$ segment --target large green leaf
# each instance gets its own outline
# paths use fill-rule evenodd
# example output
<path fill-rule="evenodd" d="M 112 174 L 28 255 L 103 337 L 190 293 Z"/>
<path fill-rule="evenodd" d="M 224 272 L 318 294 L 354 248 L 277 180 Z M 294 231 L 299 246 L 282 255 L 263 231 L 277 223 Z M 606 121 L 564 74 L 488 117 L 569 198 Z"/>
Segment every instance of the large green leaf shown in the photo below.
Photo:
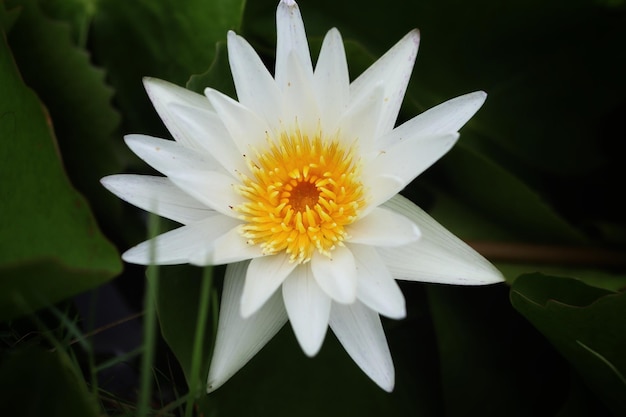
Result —
<path fill-rule="evenodd" d="M 116 250 L 101 234 L 83 197 L 72 188 L 63 170 L 48 114 L 33 92 L 23 84 L 6 42 L 2 39 L 0 43 L 0 79 L 4 90 L 0 104 L 0 137 L 2 141 L 0 152 L 0 238 L 0 320 L 25 313 L 93 287 L 117 275 L 121 269 L 121 264 Z"/>
<path fill-rule="evenodd" d="M 189 1 L 167 0 L 158 1 L 148 0 L 129 1 L 123 0 L 100 1 L 92 24 L 94 53 L 97 60 L 105 65 L 110 75 L 110 79 L 117 92 L 117 99 L 126 119 L 128 129 L 141 133 L 164 134 L 162 127 L 143 90 L 141 79 L 145 76 L 162 78 L 179 85 L 184 85 L 191 74 L 202 73 L 213 61 L 216 42 L 226 39 L 227 30 L 240 28 L 245 0 L 193 0 Z"/>
<path fill-rule="evenodd" d="M 99 416 L 98 404 L 88 391 L 84 381 L 66 355 L 57 351 L 52 352 L 41 348 L 29 348 L 3 354 L 0 360 L 0 402 L 4 415 L 10 416 L 31 417 L 47 416 L 52 417 L 95 417 Z"/>
<path fill-rule="evenodd" d="M 109 226 L 112 231 L 118 229 L 121 213 L 120 201 L 100 185 L 99 178 L 122 170 L 118 155 L 126 150 L 120 137 L 116 138 L 113 134 L 119 122 L 119 114 L 111 107 L 112 91 L 105 83 L 103 71 L 93 67 L 85 50 L 73 45 L 68 24 L 46 18 L 33 0 L 14 2 L 21 4 L 21 15 L 7 37 L 25 84 L 34 89 L 49 111 L 64 163 L 73 184 L 89 201 L 101 224 Z"/>
<path fill-rule="evenodd" d="M 626 314 L 626 293 L 616 293 L 588 286 L 576 280 L 537 274 L 529 274 L 519 277 L 513 284 L 510 295 L 513 306 L 539 330 L 571 364 L 584 379 L 589 388 L 617 415 L 624 415 L 626 410 L 626 323 L 623 318 Z"/>

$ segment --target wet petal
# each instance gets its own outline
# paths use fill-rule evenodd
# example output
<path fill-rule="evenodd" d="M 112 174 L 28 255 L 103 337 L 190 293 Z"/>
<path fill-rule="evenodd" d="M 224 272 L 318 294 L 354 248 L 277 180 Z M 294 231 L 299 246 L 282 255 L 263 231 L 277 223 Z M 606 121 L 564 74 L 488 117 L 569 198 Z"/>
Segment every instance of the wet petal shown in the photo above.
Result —
<path fill-rule="evenodd" d="M 248 261 L 229 265 L 226 270 L 215 346 L 209 370 L 207 385 L 207 392 L 212 392 L 218 388 L 240 369 L 280 330 L 287 320 L 287 316 L 280 293 L 274 293 L 255 314 L 245 319 L 240 314 L 240 303 Z"/>
<path fill-rule="evenodd" d="M 333 302 L 329 322 L 331 328 L 346 351 L 367 376 L 387 392 L 391 392 L 394 388 L 395 374 L 392 360 L 382 326 L 378 314 L 358 301 L 349 305 L 343 305 Z"/>
<path fill-rule="evenodd" d="M 311 267 L 315 280 L 322 290 L 335 301 L 346 304 L 356 301 L 357 281 L 357 276 L 355 260 L 350 250 L 345 247 L 341 246 L 335 248 L 331 253 L 331 257 L 315 252 L 311 262 Z"/>
<path fill-rule="evenodd" d="M 421 239 L 405 246 L 394 248 L 379 248 L 379 252 L 395 278 L 416 281 L 464 285 L 480 285 L 496 283 L 504 280 L 503 276 L 491 263 L 461 240 L 455 236 L 417 206 L 407 199 L 399 195 L 387 202 L 385 206 L 405 216 L 417 224 L 422 233 Z"/>
<path fill-rule="evenodd" d="M 327 330 L 331 306 L 331 300 L 321 289 L 316 282 L 309 265 L 300 265 L 292 272 L 282 285 L 283 298 L 290 322 L 299 343 L 305 353 L 309 356 L 313 356 L 317 354 L 323 342 Z"/>
<path fill-rule="evenodd" d="M 168 178 L 143 175 L 122 174 L 109 176 L 101 179 L 101 183 L 110 191 L 125 201 L 142 209 L 183 224 L 187 224 L 198 221 L 217 214 L 216 212 L 184 192 L 173 184 Z"/>

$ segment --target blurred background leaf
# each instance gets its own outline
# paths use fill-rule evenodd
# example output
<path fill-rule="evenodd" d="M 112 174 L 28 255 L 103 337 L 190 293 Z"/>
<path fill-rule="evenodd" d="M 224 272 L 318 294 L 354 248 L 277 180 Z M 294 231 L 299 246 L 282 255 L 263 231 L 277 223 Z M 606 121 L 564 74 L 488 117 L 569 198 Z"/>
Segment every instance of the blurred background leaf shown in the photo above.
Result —
<path fill-rule="evenodd" d="M 0 401 L 3 411 L 7 415 L 25 417 L 38 417 L 42 416 L 57 417 L 95 417 L 100 416 L 96 400 L 91 396 L 81 375 L 76 373 L 76 369 L 65 354 L 55 351 L 47 351 L 41 348 L 35 347 L 10 353 L 0 359 Z"/>
<path fill-rule="evenodd" d="M 588 286 L 576 280 L 537 274 L 527 274 L 517 279 L 511 289 L 511 301 L 514 307 L 532 323 L 550 342 L 583 378 L 591 390 L 617 415 L 626 414 L 626 325 L 623 319 L 626 313 L 626 293 L 616 293 Z"/>
<path fill-rule="evenodd" d="M 93 66 L 87 51 L 76 45 L 71 36 L 70 27 L 67 23 L 50 19 L 43 14 L 38 4 L 31 0 L 10 2 L 20 5 L 20 17 L 9 33 L 8 41 L 24 82 L 37 93 L 38 97 L 48 109 L 64 165 L 73 184 L 88 200 L 99 222 L 105 229 L 113 231 L 119 229 L 122 215 L 121 201 L 101 186 L 99 180 L 106 175 L 123 170 L 120 156 L 130 153 L 122 145 L 116 129 L 120 121 L 119 113 L 111 106 L 113 92 L 105 83 L 104 71 Z"/>
<path fill-rule="evenodd" d="M 74 190 L 65 175 L 48 114 L 42 104 L 21 79 L 4 38 L 0 44 L 0 77 L 3 87 L 3 99 L 0 103 L 0 137 L 3 142 L 0 153 L 0 234 L 0 318 L 7 319 L 68 297 L 109 280 L 121 272 L 121 264 L 117 251 L 101 234 L 84 198 Z"/>
<path fill-rule="evenodd" d="M 108 0 L 98 2 L 92 25 L 92 41 L 96 61 L 107 68 L 111 83 L 117 92 L 116 101 L 125 116 L 125 132 L 166 135 L 162 125 L 148 100 L 141 83 L 142 76 L 150 76 L 165 79 L 183 87 L 191 75 L 204 72 L 214 59 L 216 43 L 225 40 L 228 29 L 239 29 L 245 4 L 244 0 L 192 0 L 188 1 L 166 0 L 156 2 L 152 0 Z"/>

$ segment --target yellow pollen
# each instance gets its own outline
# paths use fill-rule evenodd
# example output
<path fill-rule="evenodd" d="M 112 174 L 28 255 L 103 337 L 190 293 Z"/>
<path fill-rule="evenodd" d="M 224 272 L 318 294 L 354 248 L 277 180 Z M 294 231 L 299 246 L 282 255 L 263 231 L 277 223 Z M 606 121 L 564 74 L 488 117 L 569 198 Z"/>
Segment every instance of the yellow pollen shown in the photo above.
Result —
<path fill-rule="evenodd" d="M 258 245 L 268 255 L 286 252 L 292 262 L 303 263 L 308 262 L 316 251 L 329 257 L 335 247 L 342 245 L 347 235 L 344 227 L 354 222 L 365 203 L 363 186 L 360 180 L 360 161 L 355 159 L 355 146 L 346 147 L 335 138 L 327 139 L 318 133 L 311 137 L 296 129 L 289 133 L 283 132 L 278 140 L 269 139 L 266 149 L 256 152 L 256 158 L 247 158 L 251 175 L 243 175 L 238 191 L 247 201 L 234 208 L 244 222 L 242 233 L 248 243 Z"/>

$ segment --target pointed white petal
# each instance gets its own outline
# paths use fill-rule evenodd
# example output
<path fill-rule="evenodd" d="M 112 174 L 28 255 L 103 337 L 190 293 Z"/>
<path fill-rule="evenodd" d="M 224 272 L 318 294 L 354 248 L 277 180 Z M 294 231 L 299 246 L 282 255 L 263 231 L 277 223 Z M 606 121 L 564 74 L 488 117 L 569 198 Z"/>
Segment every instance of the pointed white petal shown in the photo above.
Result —
<path fill-rule="evenodd" d="M 208 112 L 204 110 L 179 104 L 172 104 L 169 108 L 171 115 L 185 131 L 188 137 L 196 143 L 199 150 L 205 154 L 211 155 L 216 162 L 226 171 L 232 174 L 237 171 L 241 172 L 247 168 L 244 159 L 231 138 L 229 133 L 216 112 Z"/>
<path fill-rule="evenodd" d="M 244 318 L 254 314 L 279 287 L 291 272 L 293 271 L 297 264 L 293 262 L 289 262 L 289 257 L 281 254 L 257 258 L 252 260 L 248 269 L 246 276 L 245 284 L 241 300 L 241 314 Z"/>
<path fill-rule="evenodd" d="M 259 149 L 265 146 L 266 141 L 269 131 L 268 125 L 259 116 L 243 105 L 218 91 L 207 88 L 204 94 L 208 97 L 237 147 L 242 155 L 246 155 L 254 149 Z"/>
<path fill-rule="evenodd" d="M 287 316 L 280 293 L 276 292 L 255 314 L 245 320 L 240 314 L 240 304 L 248 262 L 241 263 L 232 264 L 227 267 L 222 294 L 216 341 L 207 381 L 207 392 L 212 392 L 218 388 L 240 369 L 280 330 L 287 320 Z"/>
<path fill-rule="evenodd" d="M 454 98 L 436 106 L 415 117 L 396 128 L 380 139 L 379 144 L 383 149 L 410 137 L 422 136 L 427 137 L 435 135 L 457 132 L 480 108 L 486 99 L 487 95 L 485 92 L 479 91 Z"/>
<path fill-rule="evenodd" d="M 197 252 L 195 256 L 190 257 L 189 263 L 200 266 L 228 264 L 265 256 L 259 245 L 252 245 L 247 243 L 245 238 L 240 234 L 240 223 L 238 225 L 214 240 L 205 250 Z"/>
<path fill-rule="evenodd" d="M 299 8 L 295 1 L 291 2 L 281 1 L 278 6 L 276 15 L 277 33 L 277 44 L 276 55 L 275 78 L 276 82 L 279 88 L 284 91 L 287 85 L 287 81 L 290 77 L 287 62 L 291 53 L 295 53 L 303 67 L 308 78 L 312 80 L 313 70 L 308 44 L 302 19 Z"/>
<path fill-rule="evenodd" d="M 375 208 L 366 216 L 345 228 L 349 236 L 347 242 L 377 246 L 401 246 L 418 240 L 420 236 L 420 230 L 416 225 L 404 216 L 398 214 L 390 210 L 379 208 Z"/>
<path fill-rule="evenodd" d="M 417 206 L 407 199 L 399 195 L 386 202 L 385 206 L 405 216 L 417 224 L 423 234 L 420 240 L 402 247 L 392 248 L 379 248 L 379 252 L 395 278 L 407 280 L 462 285 L 480 285 L 496 283 L 504 280 L 502 274 L 486 259 L 450 232 Z"/>
<path fill-rule="evenodd" d="M 150 136 L 138 134 L 131 134 L 124 137 L 127 146 L 138 156 L 158 171 L 168 176 L 173 173 L 183 171 L 189 169 L 202 170 L 221 169 L 220 165 L 211 156 L 186 147 L 175 141 L 156 138 Z"/>
<path fill-rule="evenodd" d="M 146 91 L 160 117 L 169 131 L 177 141 L 186 146 L 195 149 L 197 145 L 194 139 L 189 137 L 186 131 L 171 114 L 169 108 L 170 105 L 176 103 L 205 110 L 213 113 L 213 109 L 206 97 L 171 83 L 155 78 L 145 77 L 143 80 Z"/>
<path fill-rule="evenodd" d="M 333 303 L 329 322 L 332 330 L 346 351 L 367 376 L 388 393 L 393 390 L 395 381 L 395 372 L 384 332 L 378 314 L 358 301 L 350 305 L 344 305 Z"/>
<path fill-rule="evenodd" d="M 324 292 L 334 300 L 340 303 L 347 304 L 354 302 L 356 300 L 357 282 L 357 276 L 355 260 L 350 250 L 344 246 L 340 246 L 331 251 L 331 257 L 326 256 L 316 252 L 311 261 L 311 269 L 317 283 Z"/>
<path fill-rule="evenodd" d="M 376 178 L 382 176 L 400 179 L 402 187 L 394 189 L 385 189 L 387 196 L 385 200 L 397 193 L 449 151 L 459 137 L 459 133 L 451 133 L 424 138 L 417 136 L 404 138 L 391 147 L 369 155 L 362 181 L 372 189 L 371 182 Z"/>
<path fill-rule="evenodd" d="M 397 319 L 403 319 L 406 315 L 406 309 L 404 297 L 398 285 L 375 248 L 363 245 L 351 245 L 350 246 L 356 260 L 358 279 L 357 298 L 368 307 L 377 312 L 387 317 Z"/>
<path fill-rule="evenodd" d="M 183 224 L 188 224 L 217 214 L 218 213 L 191 197 L 173 184 L 168 178 L 144 175 L 121 174 L 109 176 L 101 179 L 101 183 L 110 191 L 125 201 L 142 209 Z"/>
<path fill-rule="evenodd" d="M 160 235 L 150 240 L 145 241 L 125 252 L 122 256 L 123 260 L 129 263 L 145 265 L 154 264 L 167 265 L 188 263 L 191 256 L 211 244 L 213 240 L 220 236 L 234 226 L 236 221 L 225 216 L 215 215 L 199 222 L 183 226 Z M 154 246 L 154 258 L 151 258 L 151 252 Z"/>
<path fill-rule="evenodd" d="M 244 38 L 231 31 L 228 34 L 228 49 L 229 61 L 234 82 L 237 93 L 238 101 L 266 120 L 271 127 L 277 128 L 282 109 L 281 95 L 275 81 L 255 51 Z"/>
<path fill-rule="evenodd" d="M 337 124 L 338 118 L 347 108 L 349 101 L 349 74 L 343 42 L 340 34 L 337 29 L 333 28 L 326 35 L 323 42 L 315 69 L 313 83 L 321 116 L 322 124 L 326 130 L 334 130 Z"/>
<path fill-rule="evenodd" d="M 297 55 L 292 52 L 287 59 L 286 84 L 283 95 L 284 101 L 284 113 L 283 126 L 288 130 L 299 128 L 304 134 L 310 134 L 316 131 L 320 121 L 318 108 L 315 95 L 312 89 L 312 82 L 310 77 L 305 73 Z"/>
<path fill-rule="evenodd" d="M 331 306 L 331 300 L 321 289 L 315 281 L 309 265 L 298 265 L 282 285 L 283 298 L 290 322 L 300 346 L 307 355 L 311 357 L 317 354 L 323 342 L 327 330 Z"/>
<path fill-rule="evenodd" d="M 394 127 L 410 77 L 416 57 L 419 44 L 419 33 L 416 29 L 409 33 L 388 51 L 353 82 L 350 89 L 351 101 L 358 101 L 363 96 L 369 94 L 370 89 L 382 82 L 385 87 L 385 94 L 383 99 L 382 112 L 379 125 L 375 133 L 376 137 L 386 134 Z"/>
<path fill-rule="evenodd" d="M 358 139 L 359 151 L 362 155 L 370 153 L 374 149 L 376 137 L 374 135 L 379 122 L 384 92 L 382 85 L 371 90 L 367 96 L 363 96 L 361 100 L 357 102 L 352 102 L 338 122 L 340 137 L 347 146 L 351 146 Z"/>
<path fill-rule="evenodd" d="M 377 207 L 385 202 L 395 194 L 390 194 L 390 190 L 397 190 L 396 193 L 403 189 L 404 185 L 403 179 L 393 176 L 380 176 L 367 179 L 367 184 L 369 188 L 368 205 L 364 208 L 360 214 L 363 218 L 366 216 Z"/>
<path fill-rule="evenodd" d="M 171 173 L 169 176 L 172 182 L 194 198 L 215 210 L 230 217 L 238 218 L 239 214 L 232 209 L 246 200 L 234 189 L 237 185 L 237 180 L 230 176 L 216 171 L 200 171 L 188 169 L 181 172 Z"/>

